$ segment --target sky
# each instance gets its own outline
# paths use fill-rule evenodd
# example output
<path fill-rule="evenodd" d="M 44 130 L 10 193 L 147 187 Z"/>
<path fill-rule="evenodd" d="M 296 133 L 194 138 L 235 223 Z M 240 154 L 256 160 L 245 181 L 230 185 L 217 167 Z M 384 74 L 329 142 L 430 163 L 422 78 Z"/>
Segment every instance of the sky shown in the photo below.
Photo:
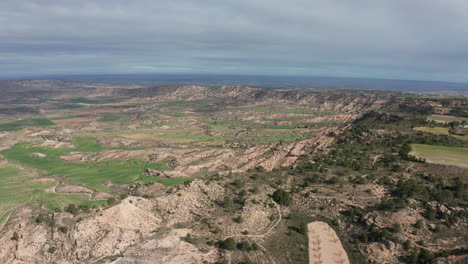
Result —
<path fill-rule="evenodd" d="M 450 81 L 459 82 L 468 82 L 468 0 L 205 0 L 0 0 L 0 77 L 32 76 L 69 74 L 146 73 L 268 75 L 328 76 Z"/>

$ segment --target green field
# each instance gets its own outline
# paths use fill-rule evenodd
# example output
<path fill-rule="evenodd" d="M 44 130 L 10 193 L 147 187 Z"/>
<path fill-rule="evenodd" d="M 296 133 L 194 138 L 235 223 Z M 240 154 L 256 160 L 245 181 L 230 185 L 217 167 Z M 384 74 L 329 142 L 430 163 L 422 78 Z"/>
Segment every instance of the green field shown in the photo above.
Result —
<path fill-rule="evenodd" d="M 454 137 L 460 140 L 467 141 L 468 141 L 468 135 L 462 135 L 464 136 L 457 135 L 453 135 L 449 134 L 449 128 L 443 127 L 415 127 L 414 130 L 423 132 L 430 133 L 436 135 L 445 135 Z"/>
<path fill-rule="evenodd" d="M 448 165 L 452 165 L 461 167 L 468 168 L 468 148 L 456 147 L 450 147 L 440 146 L 421 144 L 411 144 L 412 150 L 411 154 L 417 157 L 424 158 L 427 162 L 432 163 Z"/>
<path fill-rule="evenodd" d="M 69 204 L 74 203 L 78 205 L 83 204 L 92 205 L 96 204 L 97 205 L 105 203 L 105 201 L 90 201 L 87 195 L 81 194 L 59 194 L 46 192 L 46 189 L 53 187 L 57 183 L 53 181 L 36 181 L 37 177 L 31 172 L 10 166 L 0 166 L 0 226 L 9 214 L 26 203 L 33 201 L 39 201 L 44 203 L 45 207 L 51 210 L 62 208 Z"/>
<path fill-rule="evenodd" d="M 429 120 L 433 120 L 433 121 L 442 123 L 446 123 L 454 121 L 461 122 L 463 121 L 468 122 L 468 118 L 454 116 L 444 115 L 432 115 L 428 117 Z"/>
<path fill-rule="evenodd" d="M 433 134 L 438 135 L 449 135 L 449 129 L 445 127 L 415 127 L 414 130 L 424 132 Z"/>
<path fill-rule="evenodd" d="M 2 124 L 0 124 L 0 131 L 14 131 L 19 130 L 25 127 L 38 127 L 51 126 L 55 124 L 48 119 L 46 118 L 29 118 L 31 119 L 27 119 L 19 120 L 14 122 Z"/>
<path fill-rule="evenodd" d="M 62 175 L 69 180 L 82 183 L 88 187 L 100 191 L 106 191 L 105 182 L 110 181 L 119 184 L 129 184 L 141 179 L 144 171 L 148 168 L 163 170 L 168 169 L 165 163 L 150 163 L 120 160 L 112 160 L 100 162 L 92 162 L 80 163 L 68 162 L 61 159 L 60 156 L 65 155 L 73 151 L 94 152 L 105 150 L 105 147 L 96 143 L 92 138 L 82 137 L 75 139 L 76 148 L 64 148 L 54 149 L 43 147 L 36 147 L 26 143 L 20 143 L 16 144 L 11 148 L 1 152 L 7 159 L 18 162 L 29 167 L 45 171 L 50 175 Z M 187 180 L 187 178 L 182 179 L 165 179 L 151 176 L 151 179 L 156 182 L 160 182 L 166 185 L 175 185 Z M 42 158 L 34 157 L 31 154 L 35 152 L 47 154 L 47 157 Z M 148 177 L 143 180 L 148 180 Z"/>

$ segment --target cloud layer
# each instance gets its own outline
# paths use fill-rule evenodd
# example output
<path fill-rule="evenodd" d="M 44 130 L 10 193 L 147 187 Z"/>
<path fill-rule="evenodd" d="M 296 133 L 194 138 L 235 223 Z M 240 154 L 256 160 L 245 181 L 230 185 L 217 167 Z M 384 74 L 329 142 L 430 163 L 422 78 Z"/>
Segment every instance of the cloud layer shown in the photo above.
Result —
<path fill-rule="evenodd" d="M 464 0 L 355 0 L 351 1 L 337 0 L 180 0 L 169 1 L 153 0 L 79 0 L 1 0 L 0 8 L 0 77 L 19 75 L 113 73 L 204 73 L 291 75 L 317 75 L 461 81 L 468 81 L 468 1 Z"/>

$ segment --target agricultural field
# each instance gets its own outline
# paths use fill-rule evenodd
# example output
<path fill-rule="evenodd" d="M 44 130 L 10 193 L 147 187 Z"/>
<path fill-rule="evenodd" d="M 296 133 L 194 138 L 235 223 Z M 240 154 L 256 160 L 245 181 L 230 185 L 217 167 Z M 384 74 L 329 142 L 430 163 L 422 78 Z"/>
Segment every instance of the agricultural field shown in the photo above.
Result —
<path fill-rule="evenodd" d="M 90 201 L 89 195 L 83 194 L 61 194 L 53 192 L 53 187 L 59 183 L 53 178 L 48 178 L 40 177 L 34 172 L 7 165 L 0 165 L 0 226 L 14 210 L 26 204 L 34 201 L 38 201 L 44 204 L 45 207 L 52 211 L 62 208 L 69 204 L 73 203 L 77 204 L 96 205 L 102 204 L 106 201 Z"/>
<path fill-rule="evenodd" d="M 456 122 L 464 122 L 462 121 L 468 122 L 468 118 L 455 116 L 445 115 L 430 115 L 428 118 L 428 120 L 434 121 L 440 123 L 447 123 L 455 121 Z"/>
<path fill-rule="evenodd" d="M 467 141 L 468 141 L 468 135 L 454 135 L 449 133 L 449 128 L 445 127 L 415 127 L 414 130 L 432 134 L 437 135 L 442 135 L 451 136 L 460 140 Z"/>
<path fill-rule="evenodd" d="M 167 169 L 166 165 L 162 163 L 147 163 L 136 160 L 129 161 L 117 160 L 110 160 L 103 162 L 98 162 L 80 163 L 63 161 L 60 157 L 74 151 L 96 152 L 107 149 L 101 145 L 95 143 L 92 139 L 84 138 L 79 138 L 75 141 L 77 148 L 64 148 L 54 149 L 42 147 L 36 147 L 23 143 L 19 143 L 7 150 L 2 151 L 1 154 L 8 159 L 35 169 L 46 171 L 48 176 L 58 175 L 62 175 L 69 180 L 81 183 L 90 188 L 100 191 L 106 191 L 107 189 L 104 184 L 107 182 L 111 182 L 119 184 L 127 184 L 132 183 L 140 179 L 143 175 L 144 171 L 148 168 L 162 170 Z M 181 181 L 166 179 L 159 179 L 155 177 L 152 180 L 171 185 Z M 43 157 L 34 156 L 33 153 L 41 153 Z"/>
<path fill-rule="evenodd" d="M 456 147 L 451 147 L 431 145 L 417 144 L 411 144 L 412 150 L 411 154 L 417 157 L 424 158 L 427 162 L 432 163 L 458 166 L 468 168 L 468 148 Z"/>

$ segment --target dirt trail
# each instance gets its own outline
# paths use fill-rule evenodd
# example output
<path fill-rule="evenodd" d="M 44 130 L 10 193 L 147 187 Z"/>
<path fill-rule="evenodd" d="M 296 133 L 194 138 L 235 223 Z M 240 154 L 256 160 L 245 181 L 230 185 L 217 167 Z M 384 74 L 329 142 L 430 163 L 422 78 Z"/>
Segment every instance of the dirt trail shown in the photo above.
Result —
<path fill-rule="evenodd" d="M 343 247 L 339 238 L 336 233 L 328 224 L 324 222 L 317 221 L 308 224 L 309 252 L 309 264 L 350 264 L 350 262 L 346 252 Z"/>

